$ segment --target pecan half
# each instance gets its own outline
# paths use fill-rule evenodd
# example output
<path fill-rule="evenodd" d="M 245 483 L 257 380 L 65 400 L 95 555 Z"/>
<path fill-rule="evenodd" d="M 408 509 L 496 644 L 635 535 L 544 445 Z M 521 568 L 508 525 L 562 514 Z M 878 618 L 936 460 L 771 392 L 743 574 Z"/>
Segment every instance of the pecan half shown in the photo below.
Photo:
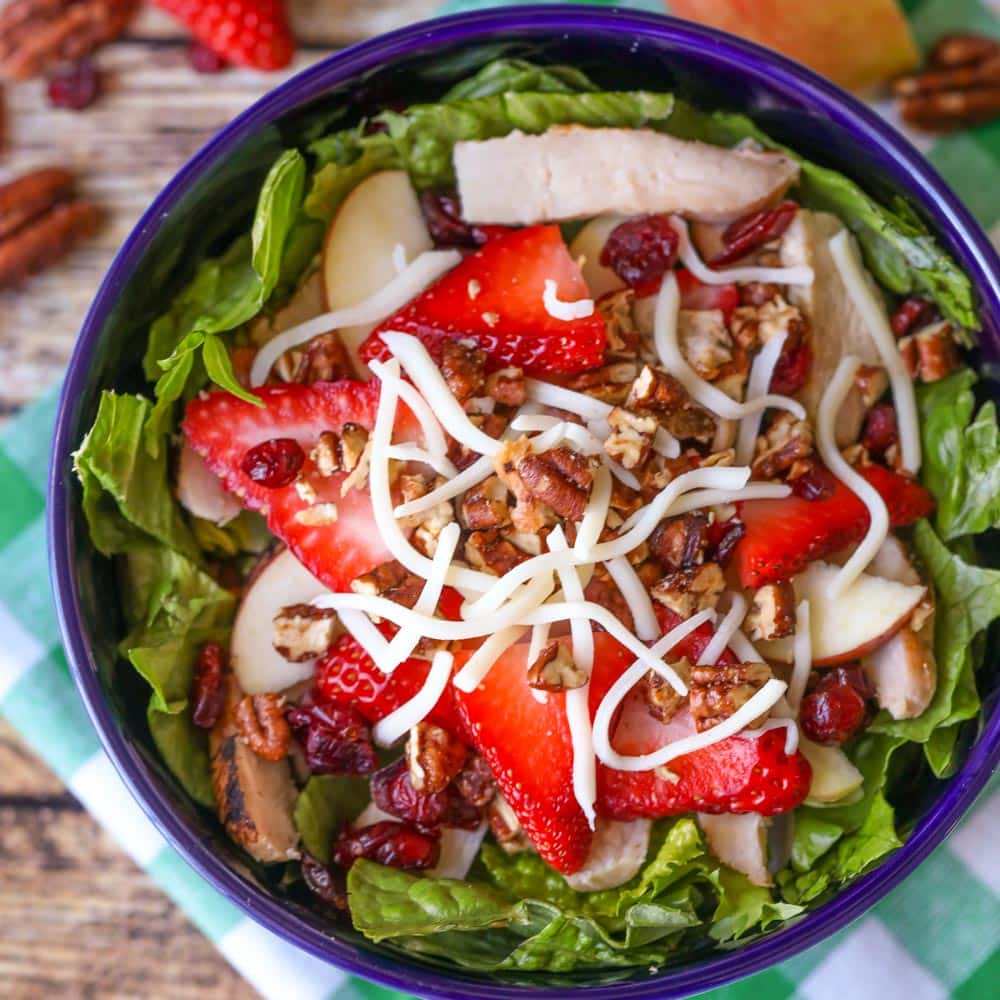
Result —
<path fill-rule="evenodd" d="M 744 626 L 750 639 L 755 641 L 777 639 L 791 634 L 795 631 L 796 617 L 795 592 L 789 581 L 764 585 L 755 592 L 750 608 L 744 620 Z"/>
<path fill-rule="evenodd" d="M 578 667 L 566 646 L 557 640 L 551 640 L 542 649 L 538 656 L 528 668 L 527 677 L 529 686 L 538 690 L 557 692 L 583 687 L 589 679 L 586 673 Z"/>
<path fill-rule="evenodd" d="M 487 376 L 485 382 L 485 394 L 500 404 L 507 406 L 521 406 L 526 400 L 526 383 L 523 371 L 520 367 L 507 367 L 498 370 Z"/>
<path fill-rule="evenodd" d="M 798 420 L 791 414 L 783 411 L 774 418 L 765 433 L 756 442 L 757 454 L 752 463 L 752 474 L 754 479 L 774 479 L 791 470 L 796 463 L 812 455 L 814 446 L 813 433 L 811 427 L 806 421 Z"/>
<path fill-rule="evenodd" d="M 733 311 L 730 321 L 730 329 L 735 342 L 746 351 L 751 351 L 781 333 L 787 334 L 786 347 L 795 345 L 808 331 L 808 321 L 797 307 L 789 304 L 780 294 L 754 306 L 741 306 Z"/>
<path fill-rule="evenodd" d="M 660 603 L 669 608 L 685 620 L 699 611 L 716 607 L 725 587 L 725 580 L 720 566 L 716 563 L 706 563 L 701 566 L 678 570 L 667 574 L 651 589 L 651 596 Z"/>
<path fill-rule="evenodd" d="M 498 528 L 489 528 L 472 532 L 465 541 L 464 550 L 466 560 L 474 568 L 501 576 L 530 557 L 501 534 Z"/>
<path fill-rule="evenodd" d="M 444 378 L 453 395 L 461 402 L 481 394 L 484 384 L 485 353 L 473 344 L 459 340 L 448 340 L 443 343 L 441 367 Z"/>
<path fill-rule="evenodd" d="M 689 701 L 690 711 L 699 732 L 711 728 L 732 715 L 754 695 L 771 677 L 771 669 L 765 663 L 742 663 L 728 666 L 694 666 L 690 672 Z"/>
<path fill-rule="evenodd" d="M 414 790 L 420 794 L 432 794 L 442 791 L 462 770 L 466 762 L 467 748 L 446 730 L 432 723 L 424 721 L 417 723 L 410 731 L 405 750 L 410 780 Z"/>
<path fill-rule="evenodd" d="M 707 514 L 700 512 L 693 512 L 665 520 L 659 524 L 650 537 L 649 546 L 651 552 L 667 570 L 677 570 L 689 568 L 704 562 L 708 539 L 709 520 Z"/>
<path fill-rule="evenodd" d="M 315 447 L 311 450 L 309 456 L 316 466 L 320 476 L 327 477 L 339 472 L 351 473 L 357 468 L 363 456 L 368 440 L 368 433 L 365 428 L 353 423 L 345 423 L 339 435 L 331 431 L 322 432 Z"/>
<path fill-rule="evenodd" d="M 272 643 L 276 651 L 285 659 L 291 662 L 300 662 L 318 657 L 327 651 L 334 639 L 336 628 L 336 613 L 331 609 L 318 608 L 310 604 L 296 604 L 283 607 L 273 619 Z"/>
<path fill-rule="evenodd" d="M 898 343 L 899 350 L 912 378 L 925 382 L 931 382 L 939 380 L 952 372 L 960 365 L 951 323 L 943 320 L 924 327 L 915 333 L 902 338 Z"/>
<path fill-rule="evenodd" d="M 548 506 L 560 516 L 576 522 L 582 518 L 592 484 L 593 476 L 591 463 L 582 455 L 566 447 L 557 447 L 537 455 L 532 452 L 527 454 L 517 462 L 516 471 L 529 495 Z"/>
<path fill-rule="evenodd" d="M 628 409 L 635 411 L 649 410 L 663 427 L 681 441 L 692 440 L 707 443 L 713 439 L 716 431 L 716 419 L 710 412 L 695 402 L 680 382 L 667 372 L 646 365 L 632 384 L 626 402 Z"/>
<path fill-rule="evenodd" d="M 306 344 L 291 381 L 309 385 L 319 381 L 330 382 L 354 377 L 354 373 L 348 352 L 338 333 L 332 332 L 316 336 Z"/>
<path fill-rule="evenodd" d="M 507 489 L 496 476 L 492 476 L 466 492 L 461 502 L 461 514 L 463 525 L 472 530 L 504 526 L 510 521 L 510 512 L 507 500 Z"/>
<path fill-rule="evenodd" d="M 399 561 L 392 560 L 379 565 L 370 572 L 360 576 L 351 582 L 351 590 L 356 593 L 384 597 L 408 608 L 412 608 L 421 593 L 424 580 L 407 570 Z"/>
<path fill-rule="evenodd" d="M 271 693 L 244 696 L 236 707 L 235 718 L 240 735 L 251 750 L 265 760 L 278 761 L 287 756 L 291 743 L 291 730 L 284 714 L 284 701 L 279 695 Z"/>
<path fill-rule="evenodd" d="M 608 423 L 611 429 L 611 433 L 604 442 L 605 450 L 610 457 L 618 461 L 627 469 L 633 469 L 645 463 L 650 454 L 658 425 L 656 419 L 649 415 L 635 413 L 620 406 L 615 406 L 608 416 Z"/>
<path fill-rule="evenodd" d="M 602 367 L 588 370 L 569 379 L 566 384 L 568 388 L 585 394 L 612 405 L 622 405 L 627 398 L 630 386 L 637 374 L 637 364 L 633 361 L 618 361 Z"/>

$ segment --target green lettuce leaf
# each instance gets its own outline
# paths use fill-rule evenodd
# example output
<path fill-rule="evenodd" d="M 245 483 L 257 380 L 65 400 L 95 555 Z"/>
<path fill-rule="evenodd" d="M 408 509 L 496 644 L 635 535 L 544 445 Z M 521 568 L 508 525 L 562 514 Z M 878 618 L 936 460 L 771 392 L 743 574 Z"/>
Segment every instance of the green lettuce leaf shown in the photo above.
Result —
<path fill-rule="evenodd" d="M 441 99 L 442 103 L 486 97 L 509 92 L 549 92 L 568 93 L 584 91 L 593 91 L 597 89 L 585 74 L 573 67 L 563 65 L 541 66 L 519 59 L 496 59 L 486 64 L 474 74 L 451 87 Z"/>
<path fill-rule="evenodd" d="M 980 533 L 1000 525 L 1000 440 L 995 403 L 991 400 L 985 403 L 974 416 L 975 400 L 972 388 L 979 378 L 971 369 L 962 369 L 939 381 L 918 386 L 917 393 L 923 450 L 922 481 L 935 496 L 937 507 L 934 524 L 938 535 L 946 542 L 963 535 Z"/>
<path fill-rule="evenodd" d="M 370 801 L 370 786 L 367 778 L 348 776 L 319 775 L 310 777 L 296 799 L 293 817 L 305 848 L 310 854 L 325 864 L 329 863 L 333 840 L 342 827 L 356 818 Z"/>
<path fill-rule="evenodd" d="M 318 220 L 323 231 L 347 195 L 368 176 L 383 170 L 400 169 L 401 163 L 393 143 L 385 133 L 365 134 L 364 124 L 318 139 L 310 145 L 309 150 L 317 164 L 304 205 L 304 212 L 311 220 Z"/>
<path fill-rule="evenodd" d="M 153 741 L 164 762 L 186 792 L 195 802 L 209 809 L 215 809 L 215 800 L 211 778 L 207 733 L 193 725 L 189 713 L 171 714 L 156 711 L 151 704 L 147 712 L 147 720 Z"/>

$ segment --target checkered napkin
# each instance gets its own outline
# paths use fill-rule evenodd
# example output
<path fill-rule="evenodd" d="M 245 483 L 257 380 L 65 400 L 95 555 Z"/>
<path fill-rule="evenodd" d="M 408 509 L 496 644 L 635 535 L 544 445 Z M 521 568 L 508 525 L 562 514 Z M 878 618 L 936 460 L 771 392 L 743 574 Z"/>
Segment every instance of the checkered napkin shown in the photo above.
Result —
<path fill-rule="evenodd" d="M 46 470 L 57 396 L 52 390 L 0 432 L 0 707 L 0 711 L 137 863 L 150 873 L 237 970 L 266 998 L 353 1000 L 404 996 L 355 979 L 279 941 L 214 892 L 168 845 L 131 798 L 102 751 L 72 684 L 60 643 L 48 584 L 43 514 Z M 712 994 L 713 998 L 824 1000 L 936 1000 L 947 997 L 980 1000 L 1000 995 L 1000 780 L 995 780 L 956 833 L 901 886 L 853 926 L 790 962 Z M 1000 121 L 989 126 L 932 140 L 914 136 L 917 144 L 1000 242 Z M 919 40 L 925 44 L 945 30 L 968 29 L 1000 35 L 1000 0 L 903 0 Z M 482 0 L 451 0 L 447 10 L 496 5 Z M 662 10 L 659 0 L 635 0 L 629 6 Z"/>

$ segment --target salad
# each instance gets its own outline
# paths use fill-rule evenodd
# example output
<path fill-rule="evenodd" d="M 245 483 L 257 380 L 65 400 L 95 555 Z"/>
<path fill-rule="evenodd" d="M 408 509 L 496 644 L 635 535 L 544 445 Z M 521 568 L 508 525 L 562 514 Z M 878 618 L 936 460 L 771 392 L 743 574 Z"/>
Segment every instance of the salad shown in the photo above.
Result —
<path fill-rule="evenodd" d="M 148 685 L 148 736 L 190 800 L 213 812 L 259 876 L 290 897 L 396 951 L 474 969 L 622 974 L 763 932 L 817 905 L 902 844 L 930 789 L 958 765 L 981 708 L 975 679 L 1000 602 L 1000 572 L 984 565 L 990 530 L 1000 522 L 1000 445 L 993 402 L 977 403 L 977 375 L 962 359 L 979 325 L 969 282 L 905 203 L 878 204 L 847 178 L 781 147 L 740 114 L 703 111 L 668 93 L 599 91 L 579 70 L 501 59 L 432 102 L 382 114 L 283 153 L 265 177 L 250 231 L 203 260 L 148 333 L 140 394 L 106 391 L 75 460 L 92 543 L 115 561 L 123 621 L 118 686 L 134 692 L 133 668 Z"/>

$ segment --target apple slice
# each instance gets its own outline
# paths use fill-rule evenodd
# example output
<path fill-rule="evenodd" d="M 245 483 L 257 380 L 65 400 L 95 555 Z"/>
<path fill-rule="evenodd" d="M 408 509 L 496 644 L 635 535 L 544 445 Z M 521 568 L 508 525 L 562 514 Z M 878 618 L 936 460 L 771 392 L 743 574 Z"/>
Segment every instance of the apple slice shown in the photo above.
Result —
<path fill-rule="evenodd" d="M 601 253 L 611 233 L 626 217 L 617 215 L 603 215 L 590 220 L 577 234 L 569 246 L 571 256 L 579 262 L 582 258 L 581 270 L 592 298 L 596 300 L 609 293 L 626 287 L 624 283 L 612 269 L 604 266 L 600 262 Z"/>
<path fill-rule="evenodd" d="M 394 256 L 396 245 L 402 245 L 407 262 L 433 246 L 418 200 L 405 171 L 384 171 L 372 175 L 360 183 L 344 200 L 329 226 L 322 250 L 321 265 L 326 305 L 330 311 L 348 307 L 368 298 L 391 280 L 397 274 Z M 357 348 L 374 328 L 373 324 L 341 329 L 340 335 L 352 358 L 357 356 Z M 359 364 L 359 374 L 367 378 L 367 369 Z"/>
<path fill-rule="evenodd" d="M 178 464 L 176 491 L 177 499 L 183 507 L 196 517 L 213 522 L 221 527 L 235 518 L 242 510 L 242 504 L 236 496 L 225 489 L 220 479 L 210 471 L 204 460 L 186 441 L 181 448 Z"/>
<path fill-rule="evenodd" d="M 826 805 L 841 802 L 859 790 L 863 784 L 863 776 L 839 747 L 821 745 L 800 737 L 799 748 L 812 767 L 812 778 L 806 803 L 810 805 Z"/>
<path fill-rule="evenodd" d="M 768 862 L 768 831 L 771 819 L 757 814 L 712 814 L 698 813 L 698 821 L 705 835 L 709 849 L 724 864 L 745 875 L 754 885 L 769 886 L 773 884 Z"/>
<path fill-rule="evenodd" d="M 312 676 L 315 661 L 288 662 L 273 647 L 273 618 L 283 607 L 305 603 L 328 591 L 299 561 L 289 549 L 283 548 L 263 556 L 251 576 L 235 617 L 230 643 L 231 664 L 240 686 L 246 694 L 282 691 Z"/>
<path fill-rule="evenodd" d="M 864 573 L 838 598 L 830 599 L 829 588 L 841 567 L 823 562 L 815 562 L 792 581 L 798 601 L 809 600 L 812 647 L 812 661 L 815 666 L 829 666 L 855 659 L 881 645 L 904 626 L 927 593 L 924 586 L 907 584 Z M 792 637 L 761 642 L 757 646 L 767 659 L 788 663 L 793 660 Z"/>

